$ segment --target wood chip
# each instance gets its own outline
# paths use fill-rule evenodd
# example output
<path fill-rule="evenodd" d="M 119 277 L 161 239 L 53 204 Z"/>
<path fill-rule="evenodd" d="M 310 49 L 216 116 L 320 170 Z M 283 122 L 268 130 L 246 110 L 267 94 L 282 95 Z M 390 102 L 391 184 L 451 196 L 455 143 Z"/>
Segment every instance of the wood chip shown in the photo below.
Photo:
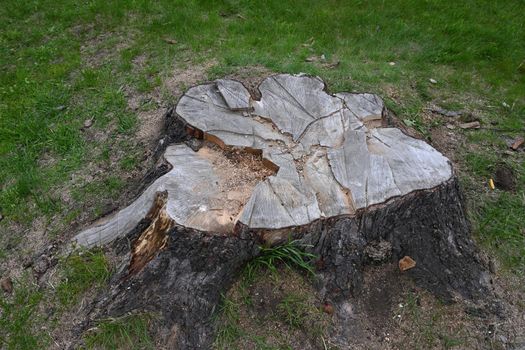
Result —
<path fill-rule="evenodd" d="M 404 256 L 403 258 L 399 260 L 399 269 L 403 272 L 411 269 L 415 267 L 416 265 L 416 261 L 415 261 L 409 256 Z"/>
<path fill-rule="evenodd" d="M 520 136 L 515 139 L 511 146 L 512 149 L 516 151 L 517 150 L 525 143 L 525 138 Z"/>
<path fill-rule="evenodd" d="M 479 129 L 480 127 L 481 126 L 479 121 L 474 121 L 472 122 L 462 123 L 458 126 L 463 129 Z"/>
<path fill-rule="evenodd" d="M 306 62 L 315 62 L 319 61 L 319 57 L 314 55 L 315 56 L 310 56 L 305 59 Z"/>
<path fill-rule="evenodd" d="M 177 40 L 169 38 L 164 38 L 163 40 L 167 43 L 172 45 L 177 44 Z"/>
<path fill-rule="evenodd" d="M 325 67 L 329 69 L 333 69 L 336 68 L 340 65 L 340 61 L 339 60 L 329 63 L 324 64 L 324 68 Z"/>
<path fill-rule="evenodd" d="M 433 108 L 428 108 L 427 110 L 431 111 L 431 112 L 439 114 L 447 117 L 451 117 L 451 118 L 460 116 L 464 113 L 461 111 L 452 111 L 444 109 L 437 107 Z"/>
<path fill-rule="evenodd" d="M 93 122 L 93 118 L 89 119 L 88 119 L 84 121 L 83 126 L 86 129 L 92 126 Z"/>

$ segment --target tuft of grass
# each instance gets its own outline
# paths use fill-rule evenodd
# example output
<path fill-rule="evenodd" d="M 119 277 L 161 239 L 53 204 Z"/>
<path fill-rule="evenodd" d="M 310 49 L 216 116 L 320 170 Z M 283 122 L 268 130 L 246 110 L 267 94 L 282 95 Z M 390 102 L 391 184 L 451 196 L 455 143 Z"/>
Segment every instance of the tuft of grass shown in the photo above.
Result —
<path fill-rule="evenodd" d="M 125 171 L 130 171 L 136 168 L 139 163 L 139 159 L 138 158 L 135 154 L 131 154 L 124 157 L 120 162 L 120 167 Z"/>
<path fill-rule="evenodd" d="M 155 349 L 154 342 L 149 333 L 149 328 L 152 318 L 150 314 L 137 314 L 115 319 L 108 319 L 99 322 L 95 329 L 89 331 L 90 333 L 83 338 L 88 349 L 127 349 L 140 350 L 151 349 Z"/>
<path fill-rule="evenodd" d="M 279 316 L 285 323 L 294 328 L 304 328 L 305 326 L 309 311 L 310 311 L 308 306 L 305 301 L 305 298 L 302 296 L 294 294 L 288 294 L 283 298 L 277 306 L 277 311 Z"/>
<path fill-rule="evenodd" d="M 235 343 L 244 334 L 238 325 L 240 317 L 240 310 L 239 312 L 240 305 L 232 299 L 222 295 L 221 305 L 217 314 L 215 315 L 222 317 L 223 321 L 221 325 L 217 330 L 216 338 L 213 346 L 218 349 L 228 349 L 230 344 Z"/>
<path fill-rule="evenodd" d="M 299 245 L 297 241 L 290 240 L 281 245 L 273 247 L 260 247 L 260 254 L 246 265 L 243 271 L 239 290 L 244 304 L 251 306 L 253 301 L 248 289 L 251 284 L 255 281 L 259 273 L 265 271 L 269 271 L 272 275 L 277 275 L 277 270 L 280 264 L 283 264 L 290 269 L 294 268 L 305 272 L 312 277 L 316 275 L 313 267 L 310 262 L 315 259 L 316 255 L 304 251 L 305 245 Z"/>
<path fill-rule="evenodd" d="M 260 247 L 260 254 L 248 263 L 245 269 L 245 274 L 248 281 L 252 281 L 255 276 L 256 272 L 262 269 L 268 269 L 271 273 L 276 273 L 278 264 L 283 264 L 289 268 L 295 268 L 307 272 L 309 275 L 314 276 L 315 272 L 313 267 L 310 262 L 317 257 L 315 255 L 304 251 L 305 245 L 301 246 L 298 242 L 289 240 L 289 241 L 281 245 L 273 247 Z"/>
<path fill-rule="evenodd" d="M 62 262 L 63 274 L 62 280 L 56 289 L 56 294 L 61 304 L 67 307 L 76 303 L 80 295 L 92 286 L 100 286 L 104 285 L 110 276 L 111 272 L 108 262 L 103 252 L 98 249 L 88 251 L 80 251 L 73 254 L 68 257 Z"/>
<path fill-rule="evenodd" d="M 48 341 L 48 338 L 34 329 L 34 324 L 37 317 L 37 308 L 44 295 L 26 282 L 21 280 L 14 283 L 14 293 L 12 297 L 8 297 L 3 292 L 0 296 L 0 348 L 10 350 L 31 350 L 40 348 L 44 348 Z"/>

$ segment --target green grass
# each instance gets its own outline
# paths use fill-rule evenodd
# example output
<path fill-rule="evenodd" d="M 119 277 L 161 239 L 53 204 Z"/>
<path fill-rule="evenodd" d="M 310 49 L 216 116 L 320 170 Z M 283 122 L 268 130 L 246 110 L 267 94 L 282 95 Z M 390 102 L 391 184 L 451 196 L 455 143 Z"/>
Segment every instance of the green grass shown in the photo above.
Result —
<path fill-rule="evenodd" d="M 403 317 L 398 321 L 410 326 L 407 327 L 411 335 L 409 340 L 410 344 L 399 343 L 400 347 L 406 345 L 416 349 L 429 349 L 437 348 L 448 349 L 459 348 L 468 342 L 464 334 L 455 333 L 449 329 L 451 322 L 444 313 L 439 302 L 433 307 L 426 310 L 418 303 L 416 294 L 412 292 L 407 297 L 402 309 L 395 311 Z"/>
<path fill-rule="evenodd" d="M 310 310 L 308 305 L 306 303 L 305 298 L 300 295 L 292 294 L 288 294 L 283 298 L 277 306 L 278 313 L 281 318 L 285 323 L 294 328 L 301 328 L 305 327 L 306 323 L 306 319 Z"/>
<path fill-rule="evenodd" d="M 462 182 L 467 191 L 470 217 L 474 231 L 480 242 L 499 259 L 504 269 L 523 276 L 525 266 L 525 163 L 522 155 L 515 160 L 511 159 L 504 160 L 495 153 L 491 152 L 491 145 L 484 147 L 484 152 L 464 152 L 465 163 L 469 174 L 463 174 Z M 514 170 L 516 186 L 515 192 L 509 192 L 496 189 L 495 191 L 489 190 L 488 182 L 494 175 L 495 169 L 498 164 L 502 164 Z"/>
<path fill-rule="evenodd" d="M 219 349 L 225 349 L 238 340 L 241 336 L 245 335 L 243 331 L 238 324 L 240 318 L 239 303 L 223 295 L 221 305 L 216 316 L 216 321 L 220 316 L 223 320 L 222 324 L 218 327 L 214 346 Z"/>
<path fill-rule="evenodd" d="M 258 256 L 249 262 L 247 264 L 243 270 L 240 287 L 240 292 L 242 296 L 244 304 L 248 305 L 252 305 L 252 299 L 248 292 L 249 286 L 262 274 L 269 272 L 273 275 L 277 276 L 277 271 L 281 264 L 290 269 L 295 269 L 306 273 L 311 277 L 315 276 L 315 272 L 311 263 L 316 257 L 315 255 L 304 251 L 305 246 L 301 246 L 295 241 L 289 240 L 288 242 L 274 247 L 259 247 L 260 251 Z"/>
<path fill-rule="evenodd" d="M 288 349 L 289 347 L 284 340 L 280 340 L 280 345 L 277 347 L 267 344 L 264 336 L 257 336 L 241 322 L 241 318 L 246 316 L 241 316 L 241 308 L 253 310 L 255 297 L 259 299 L 263 296 L 253 294 L 254 285 L 261 284 L 271 284 L 275 290 L 282 278 L 284 268 L 288 274 L 294 274 L 298 272 L 306 273 L 308 277 L 314 276 L 314 269 L 310 262 L 316 255 L 305 252 L 303 247 L 298 242 L 290 240 L 283 244 L 273 247 L 260 247 L 260 254 L 248 263 L 245 267 L 234 296 L 222 296 L 222 302 L 215 319 L 218 325 L 214 347 L 218 349 L 226 349 L 237 348 L 237 342 L 242 338 L 248 339 L 258 349 Z M 322 333 L 322 327 L 315 322 L 321 313 L 319 309 L 312 305 L 311 300 L 307 300 L 307 295 L 304 290 L 300 293 L 290 292 L 283 296 L 274 307 L 272 321 L 281 322 L 292 329 L 307 329 L 309 333 L 315 332 Z M 264 323 L 268 321 L 263 318 L 258 321 Z M 296 280 L 305 283 L 302 279 Z"/>
<path fill-rule="evenodd" d="M 82 293 L 93 286 L 103 286 L 110 276 L 111 271 L 109 265 L 103 252 L 99 250 L 93 250 L 91 251 L 82 251 L 71 255 L 62 262 L 62 280 L 56 289 L 56 294 L 60 303 L 65 306 L 70 306 L 75 304 Z"/>
<path fill-rule="evenodd" d="M 474 111 L 484 127 L 504 129 L 509 137 L 517 136 L 524 127 L 525 103 L 525 26 L 522 15 L 525 11 L 524 1 L 465 0 L 453 2 L 437 0 L 418 1 L 414 0 L 328 1 L 301 0 L 293 2 L 270 0 L 264 3 L 236 0 L 209 1 L 127 0 L 75 2 L 68 0 L 4 0 L 0 10 L 0 211 L 5 218 L 0 222 L 0 245 L 22 248 L 25 236 L 11 234 L 13 225 L 28 233 L 34 219 L 43 217 L 54 236 L 71 235 L 69 225 L 84 214 L 84 221 L 105 213 L 108 204 L 114 204 L 133 181 L 120 175 L 137 167 L 144 150 L 133 136 L 138 127 L 137 112 L 128 108 L 128 91 L 148 96 L 155 88 L 161 89 L 163 101 L 173 103 L 177 98 L 163 87 L 163 82 L 176 68 L 188 69 L 212 61 L 217 62 L 207 72 L 209 79 L 236 72 L 244 66 L 260 65 L 274 71 L 317 74 L 327 81 L 331 90 L 368 91 L 380 94 L 401 119 L 428 138 L 440 121 L 426 119 L 423 110 L 430 103 L 451 109 Z M 500 131 L 479 130 L 464 132 L 469 146 L 460 151 L 458 158 L 476 238 L 510 270 L 518 274 L 525 270 L 524 214 L 525 172 L 523 154 L 510 157 L 507 161 L 516 170 L 518 187 L 515 192 L 487 191 L 486 183 L 506 147 Z M 82 280 L 73 272 L 62 287 L 64 303 L 70 290 L 74 301 L 84 288 Z M 304 61 L 306 57 L 322 54 L 340 64 L 334 69 Z M 263 251 L 267 256 L 261 265 L 277 263 L 280 257 Z M 0 248 L 0 262 L 10 258 L 10 250 Z M 156 108 L 151 102 L 145 102 L 138 110 Z M 63 199 L 64 190 L 71 190 L 71 202 Z M 87 130 L 82 127 L 89 118 L 94 124 Z M 90 272 L 80 270 L 79 275 L 90 276 Z M 429 84 L 429 78 L 437 79 L 438 84 Z M 100 282 L 104 277 L 87 277 Z"/>
<path fill-rule="evenodd" d="M 39 317 L 37 313 L 39 304 L 43 296 L 36 288 L 28 283 L 26 278 L 18 281 L 14 281 L 14 289 L 13 296 L 10 297 L 2 292 L 0 295 L 0 347 L 3 349 L 31 350 L 33 349 L 42 348 L 47 345 L 49 340 L 47 336 L 34 329 L 36 319 Z"/>
<path fill-rule="evenodd" d="M 519 194 L 500 193 L 494 198 L 486 198 L 483 202 L 478 204 L 475 213 L 475 229 L 482 243 L 488 246 L 498 257 L 505 267 L 510 268 L 513 272 L 523 275 L 525 267 L 525 217 L 524 213 L 525 201 L 525 197 L 523 193 Z"/>
<path fill-rule="evenodd" d="M 136 350 L 155 349 L 154 342 L 149 333 L 149 325 L 151 321 L 151 316 L 146 314 L 136 314 L 117 319 L 112 319 L 104 320 L 98 323 L 96 328 L 90 331 L 84 339 L 88 349 L 106 349 L 110 350 L 121 349 L 131 349 Z"/>
<path fill-rule="evenodd" d="M 260 252 L 258 256 L 249 262 L 245 268 L 244 274 L 249 282 L 254 279 L 256 274 L 262 270 L 260 269 L 267 269 L 271 272 L 276 272 L 277 270 L 278 264 L 283 264 L 289 268 L 294 268 L 305 271 L 312 276 L 315 274 L 311 261 L 316 257 L 315 255 L 304 251 L 305 247 L 301 247 L 296 241 L 289 240 L 288 242 L 274 247 L 260 247 Z"/>

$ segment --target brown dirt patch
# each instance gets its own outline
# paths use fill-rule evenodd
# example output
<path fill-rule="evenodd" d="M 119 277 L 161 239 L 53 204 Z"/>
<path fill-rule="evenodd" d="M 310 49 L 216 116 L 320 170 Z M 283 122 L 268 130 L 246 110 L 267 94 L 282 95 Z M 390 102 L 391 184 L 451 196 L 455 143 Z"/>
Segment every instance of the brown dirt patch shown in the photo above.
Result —
<path fill-rule="evenodd" d="M 177 66 L 163 78 L 163 84 L 159 87 L 155 88 L 151 93 L 143 94 L 139 93 L 131 88 L 127 88 L 126 92 L 128 103 L 128 108 L 136 112 L 139 120 L 136 135 L 137 140 L 142 143 L 147 147 L 151 147 L 158 139 L 161 135 L 164 127 L 164 122 L 163 118 L 168 108 L 173 106 L 187 88 L 191 86 L 206 80 L 208 70 L 212 67 L 217 64 L 216 61 L 210 61 L 199 65 L 194 65 L 183 68 Z M 140 55 L 134 61 L 134 69 L 142 69 L 147 59 L 144 55 Z M 142 108 L 146 105 L 152 105 L 152 108 Z"/>
<path fill-rule="evenodd" d="M 219 332 L 238 332 L 238 337 L 232 341 L 220 336 L 215 344 L 214 349 L 252 349 L 275 348 L 310 349 L 322 349 L 329 345 L 326 331 L 332 320 L 332 315 L 323 311 L 323 304 L 316 298 L 316 294 L 307 278 L 298 273 L 286 268 L 281 268 L 278 274 L 261 271 L 255 283 L 244 285 L 241 280 L 233 287 L 227 295 L 227 300 L 223 306 L 224 312 L 218 321 L 219 327 Z"/>

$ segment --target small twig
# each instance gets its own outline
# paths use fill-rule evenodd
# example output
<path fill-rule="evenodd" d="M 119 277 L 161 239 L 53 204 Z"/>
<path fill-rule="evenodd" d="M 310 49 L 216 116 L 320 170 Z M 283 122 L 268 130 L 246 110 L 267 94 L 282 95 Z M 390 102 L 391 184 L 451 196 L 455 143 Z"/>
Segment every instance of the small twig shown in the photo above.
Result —
<path fill-rule="evenodd" d="M 488 130 L 500 132 L 525 132 L 525 128 L 512 129 L 510 128 L 497 128 L 485 127 L 481 127 L 476 130 L 484 129 L 482 130 Z"/>

